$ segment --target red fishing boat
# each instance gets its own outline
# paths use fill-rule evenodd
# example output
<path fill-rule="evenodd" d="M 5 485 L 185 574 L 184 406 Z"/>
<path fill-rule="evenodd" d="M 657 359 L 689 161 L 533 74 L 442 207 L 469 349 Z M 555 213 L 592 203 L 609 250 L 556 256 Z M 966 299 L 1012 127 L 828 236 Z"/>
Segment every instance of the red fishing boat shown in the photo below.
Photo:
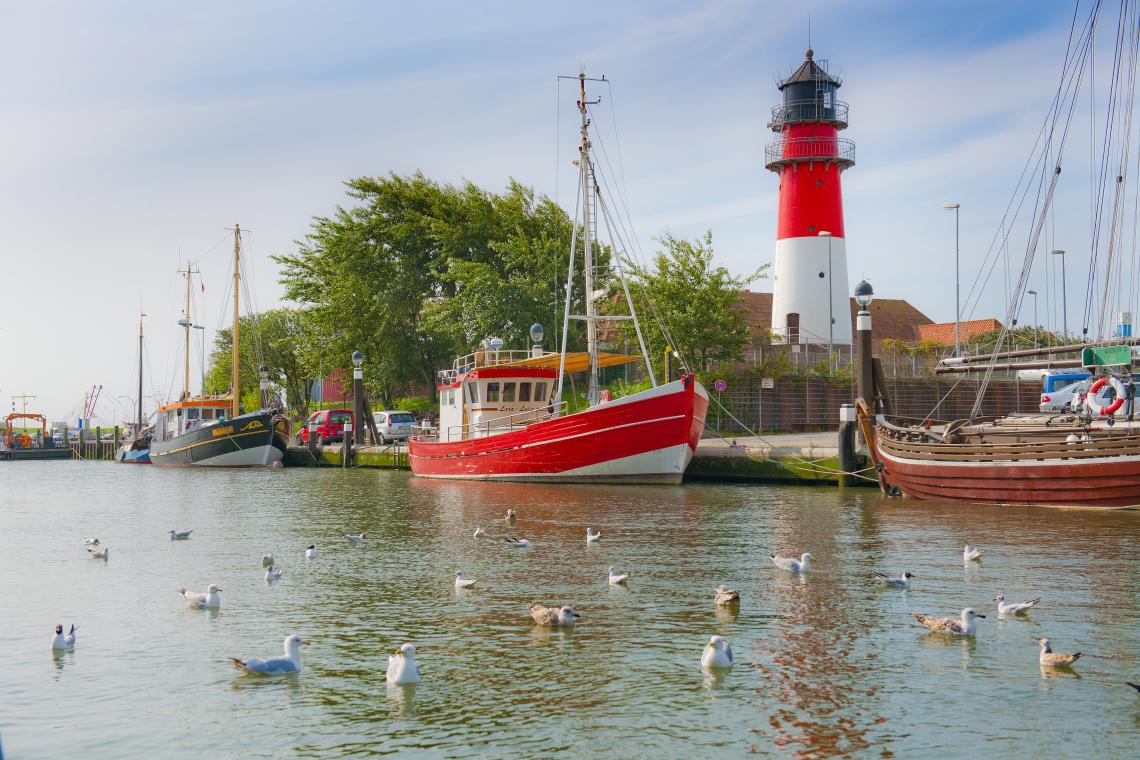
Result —
<path fill-rule="evenodd" d="M 410 466 L 417 477 L 560 482 L 679 483 L 703 432 L 709 396 L 691 372 L 684 372 L 680 379 L 657 383 L 621 264 L 622 256 L 615 253 L 607 265 L 595 266 L 593 246 L 599 217 L 609 229 L 616 222 L 599 187 L 588 131 L 587 106 L 597 102 L 586 100 L 584 73 L 577 77 L 580 91 L 581 137 L 578 160 L 584 288 L 581 298 L 584 314 L 571 314 L 578 235 L 572 237 L 560 352 L 543 351 L 541 325 L 531 326 L 531 350 L 506 351 L 500 338 L 483 339 L 478 351 L 455 360 L 453 367 L 439 372 L 440 419 L 438 429 L 422 431 L 409 439 Z M 651 388 L 615 400 L 599 388 L 600 369 L 644 359 Z M 641 357 L 601 352 L 596 325 L 608 320 L 632 320 L 641 350 Z M 626 315 L 599 314 L 594 304 L 610 291 L 605 285 L 620 283 L 630 313 Z M 563 400 L 564 379 L 576 373 L 588 373 L 585 404 Z M 567 352 L 571 319 L 584 322 L 587 351 Z M 603 287 L 595 290 L 595 278 L 600 279 Z"/>

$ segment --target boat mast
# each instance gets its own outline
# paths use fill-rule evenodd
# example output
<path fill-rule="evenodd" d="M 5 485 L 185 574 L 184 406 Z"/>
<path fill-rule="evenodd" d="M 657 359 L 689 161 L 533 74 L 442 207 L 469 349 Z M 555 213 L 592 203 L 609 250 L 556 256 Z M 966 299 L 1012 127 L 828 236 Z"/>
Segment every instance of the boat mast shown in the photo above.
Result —
<path fill-rule="evenodd" d="M 137 412 L 137 426 L 135 434 L 137 436 L 141 435 L 144 421 L 143 414 L 143 322 L 143 316 L 140 312 L 139 329 L 139 341 L 138 360 L 139 364 L 138 383 Z"/>
<path fill-rule="evenodd" d="M 582 178 L 584 279 L 585 316 L 590 373 L 587 398 L 589 406 L 597 405 L 599 398 L 598 379 L 598 353 L 596 315 L 594 300 L 594 270 L 592 256 L 592 207 L 591 200 L 596 189 L 590 157 L 591 144 L 588 135 L 589 119 L 587 115 L 587 106 L 598 101 L 587 102 L 585 92 L 585 74 L 581 71 L 579 75 L 580 92 L 579 109 L 581 116 L 581 139 L 580 154 Z"/>
<path fill-rule="evenodd" d="M 233 310 L 232 345 L 231 415 L 236 418 L 240 413 L 239 341 L 239 331 L 240 255 L 240 226 L 235 223 L 234 234 Z"/>
<path fill-rule="evenodd" d="M 192 274 L 191 265 L 188 263 L 185 273 L 186 285 L 186 297 L 184 317 L 179 323 L 184 329 L 185 343 L 184 360 L 184 382 L 181 400 L 186 401 L 189 397 L 190 359 L 190 346 L 192 321 L 191 320 L 191 282 Z"/>

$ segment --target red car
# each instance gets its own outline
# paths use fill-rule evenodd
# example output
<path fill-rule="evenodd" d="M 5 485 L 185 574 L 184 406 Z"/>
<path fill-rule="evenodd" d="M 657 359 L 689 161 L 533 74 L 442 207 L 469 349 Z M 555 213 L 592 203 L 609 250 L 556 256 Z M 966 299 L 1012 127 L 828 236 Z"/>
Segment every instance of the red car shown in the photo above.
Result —
<path fill-rule="evenodd" d="M 344 425 L 353 421 L 353 411 L 348 409 L 332 409 L 313 412 L 299 432 L 299 439 L 303 446 L 309 443 L 310 430 L 315 424 L 315 444 L 320 445 L 325 443 L 342 441 L 344 434 Z"/>

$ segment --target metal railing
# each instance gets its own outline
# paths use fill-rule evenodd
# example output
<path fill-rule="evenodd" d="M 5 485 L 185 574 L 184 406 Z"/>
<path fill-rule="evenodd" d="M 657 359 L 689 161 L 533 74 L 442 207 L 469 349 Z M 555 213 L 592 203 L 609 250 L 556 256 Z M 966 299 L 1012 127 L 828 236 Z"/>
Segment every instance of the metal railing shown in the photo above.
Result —
<path fill-rule="evenodd" d="M 548 406 L 498 417 L 482 422 L 449 426 L 442 440 L 446 442 L 464 440 L 477 437 L 484 437 L 526 427 L 533 423 L 565 416 L 568 410 L 568 401 L 562 401 L 553 410 Z M 441 441 L 439 429 L 434 428 L 421 428 L 415 425 L 409 438 L 419 441 Z"/>
<path fill-rule="evenodd" d="M 508 350 L 501 349 L 497 351 L 488 349 L 470 353 L 455 360 L 451 369 L 438 370 L 439 384 L 446 385 L 453 384 L 459 376 L 478 368 L 516 363 L 536 356 L 532 350 L 520 350 L 516 349 Z M 540 356 L 550 355 L 556 352 L 541 352 Z"/>
<path fill-rule="evenodd" d="M 832 100 L 830 106 L 821 98 L 813 98 L 788 101 L 775 106 L 771 110 L 771 118 L 768 127 L 779 132 L 785 125 L 810 122 L 832 123 L 841 128 L 847 128 L 849 108 L 848 102 Z"/>
<path fill-rule="evenodd" d="M 836 162 L 842 170 L 855 164 L 855 145 L 852 140 L 834 137 L 800 137 L 777 140 L 765 147 L 766 169 L 775 170 L 789 163 L 812 162 Z"/>

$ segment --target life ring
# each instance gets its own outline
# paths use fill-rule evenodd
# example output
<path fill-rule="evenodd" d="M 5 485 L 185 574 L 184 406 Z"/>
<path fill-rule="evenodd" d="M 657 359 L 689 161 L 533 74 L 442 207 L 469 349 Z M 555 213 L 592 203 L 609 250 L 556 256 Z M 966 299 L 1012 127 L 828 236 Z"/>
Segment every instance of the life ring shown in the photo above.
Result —
<path fill-rule="evenodd" d="M 1108 416 L 1119 410 L 1124 405 L 1125 395 L 1123 384 L 1114 376 L 1104 376 L 1096 380 L 1090 387 L 1086 396 L 1085 403 L 1087 410 L 1092 414 L 1098 416 Z M 1116 397 L 1112 403 L 1102 407 L 1095 400 L 1097 392 L 1107 384 L 1115 391 Z"/>

